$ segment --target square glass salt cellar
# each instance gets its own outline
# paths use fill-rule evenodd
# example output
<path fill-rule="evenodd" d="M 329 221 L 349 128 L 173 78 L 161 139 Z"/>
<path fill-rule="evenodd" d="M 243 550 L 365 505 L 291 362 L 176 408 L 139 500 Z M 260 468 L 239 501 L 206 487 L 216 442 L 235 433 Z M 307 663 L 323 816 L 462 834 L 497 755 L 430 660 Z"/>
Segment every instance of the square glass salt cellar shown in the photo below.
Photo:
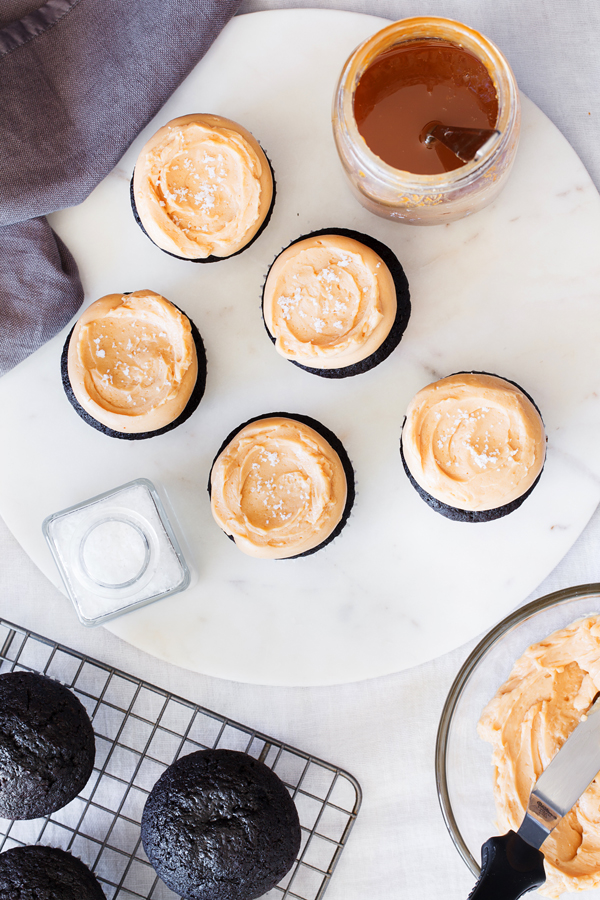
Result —
<path fill-rule="evenodd" d="M 152 482 L 144 478 L 140 478 L 49 516 L 43 522 L 42 528 L 66 588 L 83 625 L 94 626 L 150 603 L 187 589 L 190 582 L 190 573 L 164 507 Z"/>

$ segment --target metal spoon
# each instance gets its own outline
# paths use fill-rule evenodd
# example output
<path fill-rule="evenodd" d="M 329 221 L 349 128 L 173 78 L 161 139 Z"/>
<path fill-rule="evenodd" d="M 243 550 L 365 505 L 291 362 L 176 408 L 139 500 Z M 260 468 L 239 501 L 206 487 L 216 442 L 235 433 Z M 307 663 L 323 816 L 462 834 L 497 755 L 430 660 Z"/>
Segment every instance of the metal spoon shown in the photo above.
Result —
<path fill-rule="evenodd" d="M 421 134 L 421 141 L 431 149 L 435 139 L 452 151 L 458 158 L 465 162 L 481 158 L 488 148 L 489 144 L 501 133 L 495 129 L 478 129 L 444 125 L 439 122 L 430 122 L 424 128 Z"/>

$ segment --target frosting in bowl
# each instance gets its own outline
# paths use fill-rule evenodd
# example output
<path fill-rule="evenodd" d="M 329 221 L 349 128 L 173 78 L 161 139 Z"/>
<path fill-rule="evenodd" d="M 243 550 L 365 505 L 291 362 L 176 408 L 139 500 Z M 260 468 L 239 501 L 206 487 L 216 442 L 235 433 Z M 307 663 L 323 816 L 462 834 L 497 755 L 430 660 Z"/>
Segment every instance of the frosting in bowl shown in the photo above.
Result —
<path fill-rule="evenodd" d="M 270 208 L 273 195 L 273 183 L 269 163 L 259 144 L 244 127 L 228 119 L 210 114 L 193 114 L 173 119 L 154 134 L 141 151 L 134 170 L 133 191 L 137 212 L 148 235 L 162 249 L 177 256 L 190 259 L 230 256 L 245 246 L 260 228 Z"/>
<path fill-rule="evenodd" d="M 534 483 L 543 468 L 546 443 L 544 427 L 539 413 L 532 402 L 517 386 L 496 376 L 477 373 L 460 373 L 431 384 L 420 391 L 409 404 L 402 433 L 402 451 L 410 473 L 421 488 L 438 500 L 458 509 L 480 511 L 494 509 L 510 503 L 523 495 Z"/>
<path fill-rule="evenodd" d="M 108 295 L 91 304 L 77 321 L 70 339 L 68 353 L 68 375 L 75 397 L 83 409 L 95 419 L 115 431 L 138 433 L 157 430 L 173 422 L 184 410 L 195 386 L 198 370 L 197 356 L 189 320 L 171 303 L 163 297 L 149 290 L 141 290 L 127 295 L 117 294 Z"/>
<path fill-rule="evenodd" d="M 307 238 L 291 245 L 278 256 L 268 274 L 263 294 L 263 313 L 267 329 L 274 338 L 277 351 L 286 358 L 311 368 L 330 369 L 350 366 L 372 355 L 385 340 L 395 320 L 397 307 L 396 292 L 392 276 L 386 264 L 374 250 L 352 238 L 333 234 Z"/>
<path fill-rule="evenodd" d="M 600 615 L 578 620 L 528 648 L 514 666 L 508 679 L 483 711 L 478 727 L 479 736 L 493 746 L 494 790 L 499 833 L 518 829 L 524 817 L 531 789 L 542 772 L 589 709 L 600 688 Z M 561 893 L 600 887 L 600 779 L 596 778 L 573 807 L 561 820 L 541 846 L 545 859 L 546 883 L 537 891 L 551 897 L 558 897 Z"/>
<path fill-rule="evenodd" d="M 342 518 L 347 498 L 346 476 L 339 455 L 316 430 L 295 419 L 276 416 L 256 420 L 244 426 L 232 439 L 215 460 L 211 473 L 211 505 L 213 516 L 221 528 L 232 537 L 239 548 L 248 555 L 265 558 L 284 558 L 298 555 L 318 546 L 332 533 Z"/>

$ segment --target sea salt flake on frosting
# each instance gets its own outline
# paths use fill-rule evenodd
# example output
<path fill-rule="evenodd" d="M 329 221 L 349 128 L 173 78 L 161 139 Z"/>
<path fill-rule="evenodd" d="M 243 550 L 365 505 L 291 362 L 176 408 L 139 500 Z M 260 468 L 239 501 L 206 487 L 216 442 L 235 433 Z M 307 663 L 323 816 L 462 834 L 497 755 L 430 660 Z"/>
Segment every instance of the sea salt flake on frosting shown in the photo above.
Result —
<path fill-rule="evenodd" d="M 329 268 L 324 268 L 326 269 L 322 269 L 318 276 L 319 280 L 326 282 L 333 283 L 340 283 L 338 278 L 333 270 Z"/>
<path fill-rule="evenodd" d="M 487 465 L 491 463 L 497 463 L 497 452 L 495 456 L 493 455 L 487 454 L 484 452 L 479 454 L 472 446 L 468 446 L 474 461 L 479 467 L 483 469 L 487 468 Z"/>

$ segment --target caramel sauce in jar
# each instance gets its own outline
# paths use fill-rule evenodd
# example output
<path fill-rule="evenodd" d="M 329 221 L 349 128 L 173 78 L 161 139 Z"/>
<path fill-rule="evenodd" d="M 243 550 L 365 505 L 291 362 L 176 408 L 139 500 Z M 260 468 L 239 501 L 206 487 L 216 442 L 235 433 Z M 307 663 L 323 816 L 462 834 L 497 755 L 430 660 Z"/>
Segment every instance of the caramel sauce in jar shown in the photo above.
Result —
<path fill-rule="evenodd" d="M 339 157 L 353 193 L 368 210 L 380 216 L 408 224 L 444 224 L 471 214 L 490 204 L 502 190 L 514 162 L 520 130 L 520 98 L 515 78 L 505 57 L 493 43 L 471 27 L 442 17 L 425 16 L 404 19 L 387 26 L 363 42 L 350 56 L 342 71 L 334 98 L 332 118 L 334 138 Z M 425 144 L 427 129 L 437 123 L 448 126 L 492 129 L 496 132 L 474 159 L 464 163 L 435 139 Z"/>
<path fill-rule="evenodd" d="M 354 114 L 359 131 L 371 150 L 390 166 L 417 174 L 436 174 L 456 169 L 466 164 L 437 140 L 428 145 L 422 140 L 430 123 L 472 128 L 494 129 L 498 115 L 498 99 L 490 73 L 481 60 L 465 49 L 445 40 L 427 39 L 406 42 L 393 47 L 376 58 L 361 76 L 354 94 Z"/>

